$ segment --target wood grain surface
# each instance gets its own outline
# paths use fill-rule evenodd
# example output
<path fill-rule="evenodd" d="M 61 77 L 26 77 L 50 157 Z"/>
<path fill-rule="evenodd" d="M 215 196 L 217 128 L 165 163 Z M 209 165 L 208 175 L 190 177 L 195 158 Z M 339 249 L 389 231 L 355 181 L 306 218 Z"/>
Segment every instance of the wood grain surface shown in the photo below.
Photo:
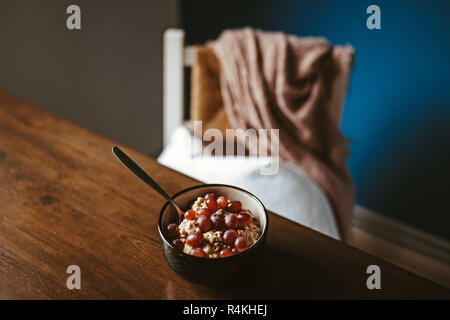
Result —
<path fill-rule="evenodd" d="M 264 255 L 254 274 L 245 281 L 233 283 L 220 288 L 197 285 L 183 279 L 170 269 L 164 257 L 157 229 L 157 218 L 164 201 L 160 196 L 131 174 L 112 156 L 111 149 L 116 143 L 0 91 L 0 299 L 141 299 L 312 298 L 450 298 L 449 290 L 359 250 L 287 220 L 275 214 L 270 214 L 270 227 Z M 153 159 L 125 147 L 121 146 L 171 194 L 199 182 L 160 165 Z M 373 264 L 381 266 L 382 290 L 368 290 L 366 286 L 366 267 Z M 66 268 L 74 264 L 81 267 L 81 290 L 68 290 Z"/>

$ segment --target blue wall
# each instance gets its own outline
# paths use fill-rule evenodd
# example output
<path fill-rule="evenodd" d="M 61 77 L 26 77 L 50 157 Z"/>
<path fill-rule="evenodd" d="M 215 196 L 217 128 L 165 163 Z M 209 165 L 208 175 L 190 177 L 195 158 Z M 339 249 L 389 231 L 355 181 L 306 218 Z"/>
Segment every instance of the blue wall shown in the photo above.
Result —
<path fill-rule="evenodd" d="M 398 1 L 324 1 L 267 1 L 229 1 L 222 5 L 193 1 L 186 5 L 183 11 L 184 26 L 187 30 L 188 41 L 195 43 L 216 37 L 224 28 L 237 27 L 248 25 L 269 30 L 280 30 L 290 34 L 324 36 L 334 44 L 352 43 L 356 50 L 357 61 L 353 72 L 344 112 L 342 128 L 345 135 L 352 140 L 351 153 L 348 164 L 355 180 L 357 203 L 450 240 L 450 210 L 447 200 L 450 190 L 450 65 L 448 61 L 450 57 L 449 20 L 450 1 Z M 381 9 L 381 30 L 367 30 L 366 25 L 366 7 L 376 3 Z"/>

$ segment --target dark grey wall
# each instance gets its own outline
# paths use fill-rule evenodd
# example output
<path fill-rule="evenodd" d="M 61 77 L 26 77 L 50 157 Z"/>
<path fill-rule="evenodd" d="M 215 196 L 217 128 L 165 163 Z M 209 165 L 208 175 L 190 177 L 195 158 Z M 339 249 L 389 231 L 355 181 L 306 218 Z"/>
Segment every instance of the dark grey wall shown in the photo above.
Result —
<path fill-rule="evenodd" d="M 109 0 L 0 0 L 0 88 L 27 101 L 68 118 L 99 133 L 154 156 L 161 150 L 162 124 L 162 34 L 167 27 L 176 26 L 177 16 L 176 0 L 145 1 Z M 81 6 L 82 30 L 71 31 L 66 28 L 66 9 L 71 3 Z"/>

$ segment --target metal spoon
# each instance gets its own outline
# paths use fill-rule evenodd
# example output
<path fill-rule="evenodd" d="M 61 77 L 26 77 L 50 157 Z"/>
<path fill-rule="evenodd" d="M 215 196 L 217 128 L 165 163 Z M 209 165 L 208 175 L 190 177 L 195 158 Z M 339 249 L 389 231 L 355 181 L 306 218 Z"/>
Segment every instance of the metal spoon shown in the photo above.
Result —
<path fill-rule="evenodd" d="M 172 205 L 177 211 L 179 215 L 179 220 L 181 221 L 183 219 L 184 213 L 171 197 L 163 190 L 157 182 L 156 182 L 142 169 L 130 158 L 120 149 L 116 146 L 111 150 L 117 158 L 129 169 L 138 177 L 151 187 L 161 195 L 172 204 Z"/>

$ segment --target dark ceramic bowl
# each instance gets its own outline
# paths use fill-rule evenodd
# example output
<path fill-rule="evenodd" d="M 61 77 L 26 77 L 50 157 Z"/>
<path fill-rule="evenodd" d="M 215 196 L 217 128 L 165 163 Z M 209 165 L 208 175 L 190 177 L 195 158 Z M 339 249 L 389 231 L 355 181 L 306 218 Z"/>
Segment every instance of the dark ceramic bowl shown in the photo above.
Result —
<path fill-rule="evenodd" d="M 201 258 L 187 254 L 176 249 L 165 236 L 165 231 L 168 224 L 178 222 L 178 215 L 174 208 L 166 201 L 160 213 L 158 225 L 159 232 L 162 242 L 165 256 L 170 266 L 180 275 L 192 281 L 210 284 L 225 282 L 236 278 L 245 274 L 250 271 L 254 270 L 264 245 L 268 228 L 268 215 L 266 209 L 259 199 L 248 191 L 232 186 L 220 184 L 205 184 L 186 189 L 176 194 L 173 198 L 183 210 L 187 210 L 197 198 L 211 192 L 225 196 L 231 200 L 239 200 L 244 208 L 248 209 L 259 222 L 262 232 L 260 238 L 249 248 L 242 252 L 226 258 Z"/>

